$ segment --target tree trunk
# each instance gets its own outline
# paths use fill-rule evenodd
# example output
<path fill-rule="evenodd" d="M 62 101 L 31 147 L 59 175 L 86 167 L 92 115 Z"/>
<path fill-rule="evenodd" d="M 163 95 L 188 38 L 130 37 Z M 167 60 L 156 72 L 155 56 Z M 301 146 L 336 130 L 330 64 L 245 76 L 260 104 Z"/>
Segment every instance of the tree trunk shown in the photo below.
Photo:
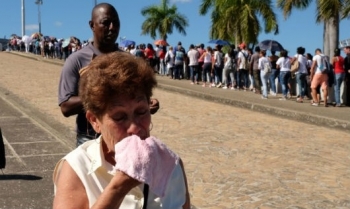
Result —
<path fill-rule="evenodd" d="M 328 28 L 329 30 L 328 21 L 324 21 L 323 39 L 323 54 L 327 55 L 328 57 L 329 55 L 329 35 Z"/>
<path fill-rule="evenodd" d="M 329 45 L 330 49 L 329 56 L 332 57 L 334 56 L 334 50 L 339 47 L 339 15 L 336 15 L 338 16 L 329 20 Z"/>
<path fill-rule="evenodd" d="M 339 42 L 339 15 L 335 16 L 337 17 L 331 18 L 325 22 L 324 37 L 324 54 L 330 57 L 331 59 L 334 55 L 334 49 L 338 48 Z"/>

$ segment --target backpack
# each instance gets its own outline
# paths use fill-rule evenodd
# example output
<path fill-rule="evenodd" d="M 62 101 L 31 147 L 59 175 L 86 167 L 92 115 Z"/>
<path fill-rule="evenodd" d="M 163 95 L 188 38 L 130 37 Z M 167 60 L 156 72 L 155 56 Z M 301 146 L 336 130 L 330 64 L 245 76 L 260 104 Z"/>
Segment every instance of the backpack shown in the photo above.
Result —
<path fill-rule="evenodd" d="M 236 61 L 235 56 L 236 58 L 236 54 L 235 52 L 232 58 L 229 54 L 231 60 L 230 61 L 230 66 L 232 70 L 236 71 L 237 70 Z"/>
<path fill-rule="evenodd" d="M 299 63 L 298 58 L 299 60 L 299 54 L 297 57 L 291 65 L 291 73 L 296 73 L 299 69 Z"/>
<path fill-rule="evenodd" d="M 169 63 L 171 59 L 171 57 L 168 51 L 166 58 L 165 56 L 165 63 Z"/>
<path fill-rule="evenodd" d="M 263 66 L 264 68 L 263 69 L 265 73 L 271 73 L 271 67 L 269 61 L 265 61 Z"/>
<path fill-rule="evenodd" d="M 326 74 L 327 74 L 330 67 L 328 61 L 327 61 L 325 56 L 321 56 L 320 54 L 321 58 L 321 66 L 320 64 L 319 68 L 321 71 L 321 73 Z"/>
<path fill-rule="evenodd" d="M 215 64 L 217 64 L 215 65 L 221 68 L 223 68 L 224 64 L 224 61 L 222 52 L 218 52 L 216 56 L 216 60 L 217 60 Z"/>
<path fill-rule="evenodd" d="M 249 70 L 249 59 L 248 61 L 249 57 L 248 54 L 243 53 L 244 52 L 240 52 L 238 53 L 242 53 L 242 54 L 244 58 L 244 61 L 242 63 L 242 69 Z"/>

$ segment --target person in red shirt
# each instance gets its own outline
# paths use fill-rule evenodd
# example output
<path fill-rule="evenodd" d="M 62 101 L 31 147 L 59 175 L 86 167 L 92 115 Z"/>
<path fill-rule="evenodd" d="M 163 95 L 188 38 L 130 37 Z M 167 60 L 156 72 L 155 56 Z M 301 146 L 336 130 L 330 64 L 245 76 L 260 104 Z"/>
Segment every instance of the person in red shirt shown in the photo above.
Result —
<path fill-rule="evenodd" d="M 336 107 L 340 107 L 341 106 L 341 102 L 340 97 L 341 99 L 340 90 L 341 86 L 345 78 L 344 59 L 340 54 L 340 49 L 336 48 L 334 52 L 334 56 L 332 60 L 333 68 L 334 68 L 335 80 L 334 79 L 335 84 L 334 91 L 335 95 Z"/>
<path fill-rule="evenodd" d="M 149 63 L 152 68 L 154 68 L 156 64 L 155 61 L 155 50 L 154 50 L 152 45 L 149 43 L 148 43 L 146 48 L 144 52 L 145 54 L 146 59 Z"/>
<path fill-rule="evenodd" d="M 164 46 L 162 46 L 160 51 L 159 52 L 158 56 L 159 56 L 160 73 L 161 75 L 165 75 L 167 74 L 165 65 L 165 61 L 166 47 Z"/>
<path fill-rule="evenodd" d="M 198 80 L 201 81 L 199 80 L 203 81 L 202 74 L 204 62 L 204 57 L 202 57 L 203 53 L 205 52 L 204 45 L 203 43 L 198 45 L 198 49 L 197 49 L 199 53 L 198 66 Z"/>

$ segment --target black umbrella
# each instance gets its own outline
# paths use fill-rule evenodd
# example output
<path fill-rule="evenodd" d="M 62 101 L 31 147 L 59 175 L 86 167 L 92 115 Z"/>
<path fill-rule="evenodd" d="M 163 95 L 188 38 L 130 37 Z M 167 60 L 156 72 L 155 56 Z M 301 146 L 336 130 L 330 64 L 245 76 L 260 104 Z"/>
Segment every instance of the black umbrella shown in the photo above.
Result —
<path fill-rule="evenodd" d="M 219 39 L 213 39 L 215 40 L 210 40 L 208 43 L 220 45 L 224 45 L 222 46 L 226 45 L 230 45 L 231 44 L 227 41 Z"/>
<path fill-rule="evenodd" d="M 278 42 L 274 40 L 265 40 L 259 43 L 259 45 L 260 49 L 265 50 L 276 51 L 280 51 L 284 50 L 283 46 Z"/>
<path fill-rule="evenodd" d="M 4 169 L 6 165 L 5 150 L 5 148 L 2 135 L 1 128 L 0 129 L 0 169 Z"/>

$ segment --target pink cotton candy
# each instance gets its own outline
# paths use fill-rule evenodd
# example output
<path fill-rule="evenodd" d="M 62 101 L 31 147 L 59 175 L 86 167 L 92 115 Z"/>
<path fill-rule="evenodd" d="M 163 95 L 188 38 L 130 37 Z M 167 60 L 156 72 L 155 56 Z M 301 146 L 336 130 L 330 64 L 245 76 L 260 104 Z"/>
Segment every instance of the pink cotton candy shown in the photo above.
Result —
<path fill-rule="evenodd" d="M 144 140 L 135 135 L 133 135 L 122 140 L 115 145 L 115 156 L 116 164 L 113 168 L 127 174 L 131 177 L 139 181 L 149 185 L 150 190 L 159 197 L 163 197 L 170 177 L 176 165 L 178 164 L 179 158 L 176 154 L 169 149 L 158 139 L 152 136 Z"/>

